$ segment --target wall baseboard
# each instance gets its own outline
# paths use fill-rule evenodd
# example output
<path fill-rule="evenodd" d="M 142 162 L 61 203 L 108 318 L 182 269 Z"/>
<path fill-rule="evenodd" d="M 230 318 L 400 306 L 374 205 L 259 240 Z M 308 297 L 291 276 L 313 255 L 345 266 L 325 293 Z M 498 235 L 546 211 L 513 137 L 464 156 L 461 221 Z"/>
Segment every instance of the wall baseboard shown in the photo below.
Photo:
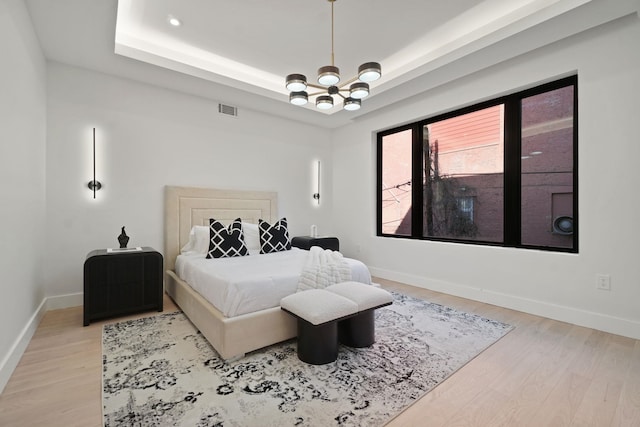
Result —
<path fill-rule="evenodd" d="M 22 330 L 8 352 L 5 356 L 0 364 L 0 392 L 1 394 L 20 360 L 39 324 L 46 311 L 46 298 L 44 298 L 36 310 Z"/>
<path fill-rule="evenodd" d="M 635 339 L 640 339 L 640 322 L 632 320 L 581 309 L 513 295 L 465 285 L 443 281 L 429 279 L 424 277 L 388 270 L 373 267 L 369 267 L 370 272 L 374 276 L 403 283 L 414 286 L 498 306 L 523 312 L 551 319 L 565 322 Z"/>
<path fill-rule="evenodd" d="M 0 393 L 2 393 L 11 376 L 25 351 L 46 311 L 71 307 L 78 306 L 83 304 L 83 293 L 78 293 L 44 298 L 20 333 L 8 352 L 0 363 Z"/>
<path fill-rule="evenodd" d="M 83 293 L 74 293 L 70 294 L 48 297 L 46 299 L 46 311 L 52 310 L 61 309 L 72 307 L 81 306 L 84 304 Z"/>

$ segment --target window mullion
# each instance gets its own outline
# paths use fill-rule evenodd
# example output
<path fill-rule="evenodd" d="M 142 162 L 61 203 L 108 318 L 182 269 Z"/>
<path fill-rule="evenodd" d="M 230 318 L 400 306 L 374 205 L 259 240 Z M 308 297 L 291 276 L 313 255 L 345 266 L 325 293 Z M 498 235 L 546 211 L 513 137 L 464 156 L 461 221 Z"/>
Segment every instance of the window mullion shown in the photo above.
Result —
<path fill-rule="evenodd" d="M 521 103 L 519 97 L 512 96 L 508 97 L 504 105 L 504 244 L 508 246 L 515 246 L 520 244 L 521 236 L 521 145 Z"/>
<path fill-rule="evenodd" d="M 423 185 L 423 143 L 422 126 L 416 124 L 412 129 L 412 237 L 423 237 Z"/>
<path fill-rule="evenodd" d="M 382 179 L 383 163 L 383 134 L 379 133 L 377 136 L 376 145 L 376 186 L 377 190 L 376 201 L 376 235 L 382 235 L 383 230 L 382 227 L 383 216 L 382 207 L 383 200 L 382 193 L 383 183 Z"/>

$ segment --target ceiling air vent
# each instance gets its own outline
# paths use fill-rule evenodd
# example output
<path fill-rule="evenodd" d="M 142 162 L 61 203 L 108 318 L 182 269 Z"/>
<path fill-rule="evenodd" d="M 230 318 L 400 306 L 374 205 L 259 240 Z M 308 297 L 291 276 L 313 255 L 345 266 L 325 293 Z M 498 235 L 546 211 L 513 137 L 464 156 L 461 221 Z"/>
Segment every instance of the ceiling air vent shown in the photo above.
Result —
<path fill-rule="evenodd" d="M 219 104 L 218 111 L 219 109 L 219 113 L 228 115 L 233 116 L 237 116 L 238 112 L 237 107 L 221 104 Z"/>

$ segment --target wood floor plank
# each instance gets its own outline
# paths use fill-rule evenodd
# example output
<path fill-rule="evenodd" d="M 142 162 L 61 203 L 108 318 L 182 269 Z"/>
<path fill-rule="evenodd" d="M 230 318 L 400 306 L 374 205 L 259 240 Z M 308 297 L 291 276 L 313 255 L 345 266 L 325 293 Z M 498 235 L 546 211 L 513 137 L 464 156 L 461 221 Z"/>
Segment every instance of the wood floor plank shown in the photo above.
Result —
<path fill-rule="evenodd" d="M 613 419 L 617 411 L 623 388 L 625 387 L 630 379 L 628 375 L 636 341 L 619 336 L 611 335 L 608 340 L 608 344 L 602 358 L 601 358 L 584 398 L 571 424 L 577 426 L 604 426 L 613 425 Z"/>
<path fill-rule="evenodd" d="M 488 389 L 483 392 L 476 394 L 476 398 L 471 401 L 461 408 L 456 408 L 459 410 L 444 423 L 440 425 L 444 427 L 489 426 L 495 415 L 509 398 L 510 397 L 492 389 Z"/>
<path fill-rule="evenodd" d="M 499 382 L 513 369 L 517 367 L 518 361 L 528 350 L 527 344 L 522 335 L 511 333 L 481 354 L 453 375 L 428 395 L 431 399 L 426 400 L 425 402 L 433 401 L 426 412 L 430 415 L 423 425 L 442 426 L 452 422 L 458 422 L 462 419 L 458 411 L 462 407 L 465 413 L 469 415 L 469 408 L 472 403 L 482 400 L 484 395 L 493 382 Z M 510 352 L 503 351 L 506 348 L 517 348 L 521 353 L 519 357 Z M 500 394 L 500 392 L 492 390 L 496 394 Z"/>
<path fill-rule="evenodd" d="M 467 364 L 389 423 L 389 427 L 444 426 L 492 427 L 496 425 L 523 426 L 640 426 L 640 341 L 617 336 L 552 320 L 381 279 L 374 279 L 385 288 L 514 325 L 515 329 Z M 60 426 L 97 427 L 102 424 L 101 391 L 101 332 L 104 323 L 157 314 L 153 312 L 93 323 L 86 327 L 82 327 L 82 307 L 47 312 L 0 398 L 0 426 Z M 165 312 L 177 310 L 175 304 L 165 295 Z"/>
<path fill-rule="evenodd" d="M 574 355 L 588 338 L 589 332 L 586 328 L 579 328 L 566 324 L 554 322 L 553 327 L 549 329 L 544 340 L 539 341 L 539 346 L 522 362 L 528 372 L 516 389 L 511 391 L 510 398 L 505 404 L 505 410 L 501 411 L 497 417 L 491 421 L 491 425 L 502 426 L 533 426 L 546 425 L 536 415 L 542 413 L 547 414 L 553 411 L 556 406 L 557 402 L 549 399 L 552 392 L 557 389 L 563 378 L 563 375 L 571 364 Z"/>
<path fill-rule="evenodd" d="M 630 363 L 627 376 L 614 417 L 612 424 L 618 426 L 638 426 L 640 417 L 640 341 L 636 341 L 633 354 Z"/>

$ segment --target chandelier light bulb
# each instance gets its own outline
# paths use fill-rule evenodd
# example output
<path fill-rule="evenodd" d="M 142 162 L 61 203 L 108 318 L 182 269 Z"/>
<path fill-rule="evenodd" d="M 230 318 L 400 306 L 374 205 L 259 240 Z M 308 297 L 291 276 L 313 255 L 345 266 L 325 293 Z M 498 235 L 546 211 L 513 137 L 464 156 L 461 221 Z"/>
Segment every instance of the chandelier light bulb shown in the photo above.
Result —
<path fill-rule="evenodd" d="M 316 107 L 319 109 L 325 110 L 330 109 L 333 107 L 333 99 L 331 96 L 327 95 L 321 95 L 323 96 L 318 96 L 316 100 Z"/>
<path fill-rule="evenodd" d="M 323 66 L 318 71 L 318 83 L 325 86 L 332 86 L 336 84 L 340 81 L 339 71 L 338 67 L 332 66 Z"/>
<path fill-rule="evenodd" d="M 361 100 L 359 99 L 355 99 L 351 97 L 349 97 L 344 100 L 344 109 L 349 111 L 353 111 L 357 110 L 361 108 Z"/>
<path fill-rule="evenodd" d="M 290 102 L 291 104 L 300 106 L 305 105 L 308 101 L 308 96 L 307 92 L 303 91 L 294 91 L 296 92 L 291 92 L 289 98 L 290 98 Z"/>
<path fill-rule="evenodd" d="M 307 90 L 307 83 L 306 76 L 299 74 L 291 74 L 286 77 L 286 87 L 288 91 L 295 92 L 299 92 Z"/>
<path fill-rule="evenodd" d="M 355 82 L 357 83 L 353 83 L 350 87 L 350 97 L 356 99 L 362 99 L 369 95 L 369 86 L 367 83 L 361 82 Z"/>
<path fill-rule="evenodd" d="M 370 62 L 363 64 L 359 67 L 358 72 L 358 77 L 360 81 L 365 82 L 371 82 L 376 80 L 381 77 L 381 67 L 379 63 L 375 62 Z"/>

